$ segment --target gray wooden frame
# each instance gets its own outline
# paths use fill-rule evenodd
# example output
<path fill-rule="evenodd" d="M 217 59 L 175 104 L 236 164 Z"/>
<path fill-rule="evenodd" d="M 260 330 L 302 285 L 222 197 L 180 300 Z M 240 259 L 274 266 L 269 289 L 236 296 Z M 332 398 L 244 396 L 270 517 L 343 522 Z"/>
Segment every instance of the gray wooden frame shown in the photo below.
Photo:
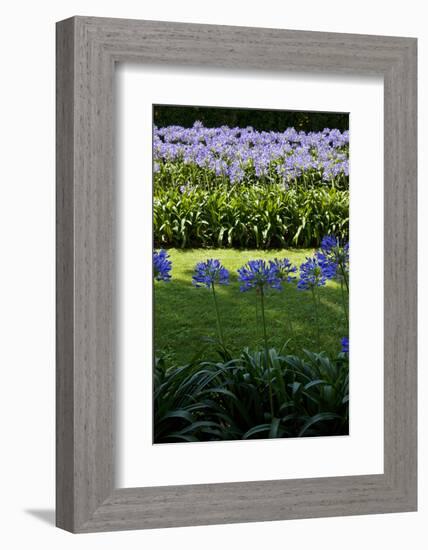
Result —
<path fill-rule="evenodd" d="M 73 532 L 86 532 L 362 514 L 413 511 L 417 508 L 416 337 L 416 88 L 416 39 L 130 20 L 76 17 L 57 23 L 57 456 L 57 526 Z M 384 365 L 384 474 L 375 475 L 184 486 L 116 489 L 114 485 L 114 364 L 115 221 L 113 91 L 115 62 L 154 63 L 263 71 L 333 71 L 339 73 L 382 75 L 384 79 L 384 253 L 384 332 L 385 336 Z"/>

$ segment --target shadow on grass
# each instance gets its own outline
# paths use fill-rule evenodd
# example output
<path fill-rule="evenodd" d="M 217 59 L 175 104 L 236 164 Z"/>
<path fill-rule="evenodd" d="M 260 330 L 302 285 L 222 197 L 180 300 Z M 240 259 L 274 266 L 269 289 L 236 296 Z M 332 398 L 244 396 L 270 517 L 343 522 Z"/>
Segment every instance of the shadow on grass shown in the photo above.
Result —
<path fill-rule="evenodd" d="M 315 309 L 310 291 L 297 291 L 295 283 L 286 284 L 282 291 L 270 290 L 266 297 L 266 322 L 269 345 L 281 349 L 288 340 L 285 353 L 301 354 L 304 348 L 314 351 L 324 351 L 330 356 L 335 356 L 341 349 L 340 339 L 348 333 L 342 302 L 340 286 L 334 282 L 329 282 L 328 286 L 320 288 L 321 303 L 319 308 L 320 344 L 318 344 Z M 215 359 L 215 345 L 206 343 L 206 339 L 217 339 L 216 319 L 212 293 L 208 288 L 195 288 L 190 281 L 193 270 L 184 268 L 182 272 L 189 273 L 189 277 L 175 277 L 170 283 L 155 285 L 155 349 L 169 354 L 174 363 L 185 364 L 205 346 L 206 359 Z M 231 273 L 231 285 L 217 287 L 218 302 L 226 346 L 234 354 L 238 354 L 245 346 L 254 349 L 262 346 L 261 310 L 255 291 L 240 293 L 236 275 Z"/>

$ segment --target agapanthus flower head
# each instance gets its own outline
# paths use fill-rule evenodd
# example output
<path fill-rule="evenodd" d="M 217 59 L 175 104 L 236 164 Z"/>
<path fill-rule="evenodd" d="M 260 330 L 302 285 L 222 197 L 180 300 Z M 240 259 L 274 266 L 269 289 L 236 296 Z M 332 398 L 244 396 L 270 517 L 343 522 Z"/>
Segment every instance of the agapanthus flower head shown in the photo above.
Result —
<path fill-rule="evenodd" d="M 169 256 L 166 250 L 160 249 L 159 251 L 153 250 L 153 275 L 156 280 L 161 281 L 170 281 L 171 277 L 172 262 L 169 260 Z"/>
<path fill-rule="evenodd" d="M 195 267 L 195 273 L 192 278 L 193 279 L 193 283 L 196 287 L 200 287 L 204 285 L 208 288 L 212 288 L 214 284 L 227 285 L 229 282 L 229 271 L 222 265 L 218 259 L 209 259 L 204 262 L 198 263 Z"/>
<path fill-rule="evenodd" d="M 203 123 L 201 121 L 197 120 L 195 122 L 194 120 L 193 128 L 198 129 L 204 128 L 203 127 Z"/>
<path fill-rule="evenodd" d="M 238 279 L 241 284 L 240 287 L 241 292 L 247 291 L 253 288 L 259 288 L 269 287 L 281 290 L 282 288 L 281 284 L 282 280 L 278 274 L 278 268 L 270 263 L 268 264 L 264 259 L 249 260 L 244 266 L 238 269 Z"/>
<path fill-rule="evenodd" d="M 320 261 L 326 268 L 328 264 L 332 270 L 335 264 L 335 271 L 339 265 L 341 270 L 348 271 L 349 269 L 349 243 L 342 243 L 339 238 L 333 235 L 327 235 L 322 239 L 319 253 L 318 254 Z"/>
<path fill-rule="evenodd" d="M 316 254 L 317 263 L 318 263 L 326 279 L 332 279 L 336 276 L 338 267 L 338 263 L 331 257 L 319 251 Z"/>
<path fill-rule="evenodd" d="M 300 290 L 307 290 L 326 285 L 327 278 L 326 274 L 325 274 L 321 264 L 320 264 L 317 256 L 306 259 L 306 262 L 302 263 L 300 267 L 300 278 L 297 284 L 297 288 Z"/>
<path fill-rule="evenodd" d="M 342 353 L 344 353 L 348 354 L 349 352 L 349 337 L 343 337 L 341 340 L 342 349 Z"/>
<path fill-rule="evenodd" d="M 327 235 L 325 236 L 324 236 L 321 242 L 321 248 L 324 252 L 329 253 L 332 249 L 333 248 L 339 246 L 339 239 L 333 235 Z"/>
<path fill-rule="evenodd" d="M 297 278 L 291 274 L 297 272 L 297 267 L 293 266 L 288 258 L 279 259 L 275 258 L 274 260 L 270 260 L 269 263 L 271 269 L 275 269 L 277 277 L 284 282 L 290 282 Z"/>

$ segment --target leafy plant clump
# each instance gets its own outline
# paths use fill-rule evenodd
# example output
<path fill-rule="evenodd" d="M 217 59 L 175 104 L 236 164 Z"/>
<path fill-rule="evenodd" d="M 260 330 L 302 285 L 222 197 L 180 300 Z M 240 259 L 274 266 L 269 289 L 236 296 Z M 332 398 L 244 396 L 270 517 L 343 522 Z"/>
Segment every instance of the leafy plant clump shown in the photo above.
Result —
<path fill-rule="evenodd" d="M 348 435 L 349 393 L 349 378 L 348 353 L 344 350 L 333 360 L 321 353 L 313 353 L 305 350 L 305 358 L 282 354 L 272 347 L 268 351 L 268 356 L 262 351 L 252 352 L 246 347 L 238 358 L 231 358 L 223 348 L 220 362 L 199 361 L 180 367 L 167 368 L 163 359 L 157 360 L 154 372 L 154 442 L 160 443 L 233 440 L 270 438 Z"/>
<path fill-rule="evenodd" d="M 313 247 L 319 246 L 323 235 L 334 233 L 343 240 L 347 239 L 349 227 L 349 191 L 327 187 L 317 187 L 306 189 L 302 187 L 287 189 L 281 184 L 245 186 L 241 183 L 233 186 L 218 185 L 209 189 L 202 185 L 197 185 L 181 190 L 180 186 L 154 187 L 153 227 L 155 247 L 193 248 L 204 247 L 264 248 Z"/>

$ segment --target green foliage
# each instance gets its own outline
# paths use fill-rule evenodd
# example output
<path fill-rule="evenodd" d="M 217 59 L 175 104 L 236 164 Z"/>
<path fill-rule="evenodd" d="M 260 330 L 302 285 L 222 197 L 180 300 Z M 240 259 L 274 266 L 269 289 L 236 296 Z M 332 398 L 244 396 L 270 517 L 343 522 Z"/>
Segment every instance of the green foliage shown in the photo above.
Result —
<path fill-rule="evenodd" d="M 174 125 L 192 127 L 196 120 L 201 121 L 205 127 L 218 127 L 223 125 L 243 127 L 250 126 L 259 130 L 269 130 L 281 132 L 292 126 L 300 131 L 321 131 L 325 128 L 336 128 L 342 131 L 349 129 L 349 115 L 345 113 L 315 112 L 229 108 L 158 105 L 154 105 L 154 124 L 159 127 Z"/>
<path fill-rule="evenodd" d="M 333 233 L 342 239 L 348 239 L 349 205 L 349 191 L 330 186 L 314 185 L 295 185 L 286 190 L 282 184 L 219 184 L 211 185 L 207 182 L 197 185 L 188 186 L 183 190 L 177 182 L 173 185 L 168 185 L 168 179 L 159 175 L 155 178 L 153 218 L 155 247 L 177 247 L 181 248 L 198 247 L 273 248 L 294 246 L 299 247 L 314 247 L 319 245 L 321 239 L 324 235 Z M 166 184 L 160 184 L 161 177 L 165 180 Z"/>
<path fill-rule="evenodd" d="M 348 435 L 349 372 L 347 356 L 340 354 L 333 361 L 323 354 L 306 351 L 303 358 L 291 355 L 283 355 L 274 348 L 269 349 L 268 365 L 263 351 L 252 352 L 246 347 L 238 358 L 232 358 L 225 351 L 218 362 L 196 361 L 184 366 L 168 368 L 163 359 L 157 361 L 154 373 L 154 439 L 156 443 L 191 441 L 226 440 L 334 435 Z M 268 384 L 271 379 L 273 394 L 273 418 L 270 411 Z"/>

